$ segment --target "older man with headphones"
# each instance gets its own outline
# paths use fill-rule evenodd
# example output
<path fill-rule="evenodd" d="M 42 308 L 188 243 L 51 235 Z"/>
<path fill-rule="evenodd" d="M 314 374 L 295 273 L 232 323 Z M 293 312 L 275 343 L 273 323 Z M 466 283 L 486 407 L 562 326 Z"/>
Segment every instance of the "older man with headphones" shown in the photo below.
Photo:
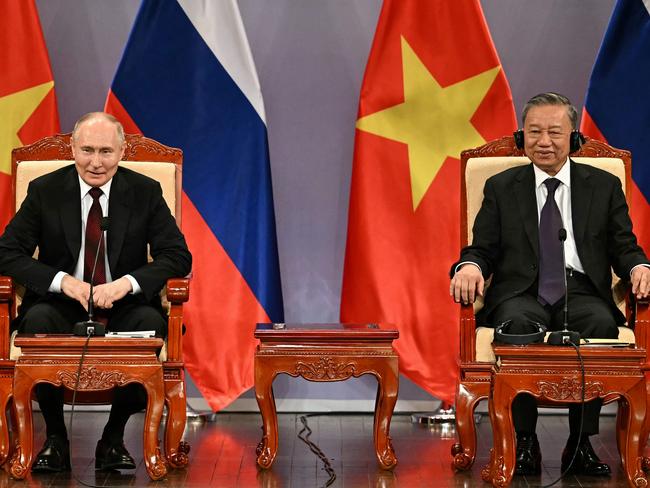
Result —
<path fill-rule="evenodd" d="M 650 289 L 649 259 L 637 244 L 620 180 L 609 173 L 571 160 L 569 154 L 579 149 L 583 137 L 577 130 L 577 111 L 565 96 L 555 93 L 542 93 L 531 98 L 524 107 L 522 115 L 523 129 L 515 133 L 515 141 L 533 163 L 509 169 L 486 180 L 482 205 L 474 223 L 472 244 L 462 250 L 460 260 L 452 266 L 450 292 L 456 302 L 473 303 L 476 297 L 484 294 L 485 279 L 492 275 L 492 282 L 485 294 L 485 306 L 476 320 L 491 327 L 510 320 L 509 333 L 528 334 L 531 324 L 540 323 L 553 331 L 563 327 L 564 287 L 564 272 L 567 276 L 570 317 L 569 328 L 584 337 L 617 338 L 617 327 L 626 320 L 614 303 L 611 292 L 611 268 L 620 277 L 631 281 L 633 292 L 640 298 L 648 296 Z M 588 438 L 597 433 L 602 400 L 597 399 L 585 404 L 584 425 L 580 435 L 580 405 L 573 405 L 569 412 L 570 433 L 562 458 L 562 472 L 568 468 L 575 449 L 578 453 L 570 469 L 577 474 L 610 475 L 610 468 L 597 457 Z M 520 394 L 513 403 L 513 419 L 517 437 L 516 474 L 539 474 L 541 470 L 541 453 L 535 431 L 537 416 L 536 400 L 528 394 Z M 562 258 L 562 244 L 566 255 L 566 271 Z M 567 237 L 563 242 L 558 238 L 559 234 Z"/>

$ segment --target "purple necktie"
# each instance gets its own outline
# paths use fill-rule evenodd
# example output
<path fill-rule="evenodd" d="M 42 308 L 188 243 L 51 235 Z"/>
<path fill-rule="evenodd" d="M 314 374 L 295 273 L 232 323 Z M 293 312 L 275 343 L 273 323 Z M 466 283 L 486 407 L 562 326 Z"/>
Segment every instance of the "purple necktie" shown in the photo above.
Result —
<path fill-rule="evenodd" d="M 564 296 L 564 273 L 562 255 L 562 243 L 559 239 L 559 230 L 563 227 L 562 218 L 554 196 L 560 182 L 557 178 L 548 178 L 543 183 L 547 186 L 548 193 L 546 201 L 541 211 L 539 226 L 539 269 L 538 292 L 538 301 L 545 305 L 553 305 Z"/>

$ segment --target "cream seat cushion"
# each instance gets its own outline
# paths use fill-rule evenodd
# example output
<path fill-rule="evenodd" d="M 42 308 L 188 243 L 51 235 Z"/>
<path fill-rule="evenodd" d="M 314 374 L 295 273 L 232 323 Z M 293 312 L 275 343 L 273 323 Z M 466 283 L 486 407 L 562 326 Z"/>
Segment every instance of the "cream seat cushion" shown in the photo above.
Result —
<path fill-rule="evenodd" d="M 173 214 L 176 214 L 177 205 L 176 196 L 176 164 L 169 162 L 120 161 L 119 165 L 150 177 L 160 183 L 164 199 Z M 74 161 L 58 160 L 50 161 L 22 161 L 18 164 L 16 172 L 16 209 L 20 207 L 26 196 L 29 183 L 36 178 L 66 166 L 74 163 Z M 14 360 L 21 354 L 20 349 L 14 345 L 15 332 L 11 336 L 10 351 L 10 358 Z M 167 346 L 166 341 L 159 355 L 161 362 L 166 360 Z M 22 293 L 18 292 L 16 299 L 17 305 L 21 303 Z M 163 306 L 167 303 L 164 294 L 164 289 L 162 294 Z M 37 249 L 35 256 L 39 253 Z"/>
<path fill-rule="evenodd" d="M 472 242 L 472 229 L 473 223 L 482 203 L 484 185 L 488 178 L 509 168 L 529 164 L 530 160 L 526 157 L 486 157 L 482 158 L 470 158 L 467 162 L 465 173 L 465 177 L 467 193 L 467 202 L 468 242 Z M 624 162 L 618 158 L 604 158 L 576 157 L 573 160 L 579 163 L 590 164 L 613 174 L 619 178 L 625 193 L 625 171 Z M 491 345 L 494 335 L 494 329 L 487 327 L 477 327 L 476 334 L 476 361 L 489 362 L 494 362 L 495 359 Z M 613 274 L 613 291 L 615 302 L 621 311 L 625 314 L 625 287 L 619 278 Z M 634 333 L 629 327 L 619 327 L 619 340 L 631 343 L 635 342 Z M 482 300 L 477 300 L 474 306 L 475 314 L 484 306 Z"/>

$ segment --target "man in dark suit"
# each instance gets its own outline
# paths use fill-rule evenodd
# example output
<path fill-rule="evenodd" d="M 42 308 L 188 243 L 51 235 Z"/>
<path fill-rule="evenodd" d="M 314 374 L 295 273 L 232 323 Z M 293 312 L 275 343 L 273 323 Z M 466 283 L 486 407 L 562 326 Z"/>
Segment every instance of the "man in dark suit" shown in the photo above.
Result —
<path fill-rule="evenodd" d="M 154 330 L 159 337 L 166 334 L 166 321 L 158 295 L 168 278 L 188 275 L 191 269 L 191 257 L 184 239 L 162 196 L 160 183 L 117 165 L 126 150 L 122 125 L 111 115 L 96 112 L 85 115 L 76 124 L 72 134 L 71 145 L 75 163 L 34 180 L 30 183 L 25 200 L 0 239 L 0 273 L 10 276 L 27 289 L 14 325 L 23 333 L 70 333 L 74 323 L 88 319 L 90 276 L 99 249 L 94 278 L 93 298 L 97 313 L 111 331 Z M 132 384 L 116 390 L 110 416 L 96 450 L 96 469 L 135 469 L 135 463 L 123 444 L 124 429 L 129 417 L 146 406 L 146 395 L 141 385 Z M 63 390 L 47 384 L 37 385 L 36 394 L 46 423 L 47 438 L 32 467 L 33 471 L 61 471 L 69 468 L 69 447 L 63 413 Z M 108 229 L 105 233 L 100 221 L 109 219 Z M 148 264 L 147 245 L 153 261 Z M 32 257 L 38 246 L 38 260 Z"/>
<path fill-rule="evenodd" d="M 569 298 L 570 329 L 579 332 L 582 337 L 617 338 L 617 327 L 626 320 L 614 303 L 611 291 L 611 268 L 622 278 L 631 281 L 633 291 L 639 298 L 646 297 L 650 289 L 649 261 L 634 236 L 626 202 L 619 179 L 607 172 L 572 161 L 568 156 L 572 137 L 577 137 L 577 112 L 566 97 L 555 93 L 543 93 L 527 101 L 522 114 L 524 149 L 532 164 L 509 169 L 487 180 L 482 205 L 474 223 L 472 244 L 462 250 L 460 260 L 452 266 L 450 292 L 456 302 L 473 303 L 477 295 L 483 296 L 485 280 L 492 275 L 492 283 L 485 293 L 485 306 L 477 319 L 492 327 L 510 319 L 510 333 L 526 333 L 532 321 L 544 324 L 552 331 L 563 328 L 564 274 L 561 251 L 565 246 Z M 575 449 L 578 455 L 571 466 L 572 472 L 593 475 L 610 475 L 610 467 L 599 460 L 589 441 L 589 436 L 598 433 L 598 419 L 602 402 L 598 399 L 585 404 L 584 425 L 580 436 L 580 405 L 573 405 L 569 412 L 570 435 L 562 457 L 562 472 L 569 468 Z M 516 474 L 538 474 L 541 470 L 541 455 L 535 431 L 537 412 L 535 400 L 531 395 L 521 394 L 513 401 L 513 420 L 517 435 Z M 565 228 L 568 237 L 563 244 L 558 238 L 558 228 Z"/>

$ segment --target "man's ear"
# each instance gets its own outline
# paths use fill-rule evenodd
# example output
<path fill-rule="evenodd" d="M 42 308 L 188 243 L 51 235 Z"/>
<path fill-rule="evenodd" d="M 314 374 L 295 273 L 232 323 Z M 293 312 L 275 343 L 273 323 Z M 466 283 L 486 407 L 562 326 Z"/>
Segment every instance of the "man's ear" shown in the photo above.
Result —
<path fill-rule="evenodd" d="M 124 141 L 121 148 L 119 160 L 123 160 L 126 147 L 126 141 Z"/>

